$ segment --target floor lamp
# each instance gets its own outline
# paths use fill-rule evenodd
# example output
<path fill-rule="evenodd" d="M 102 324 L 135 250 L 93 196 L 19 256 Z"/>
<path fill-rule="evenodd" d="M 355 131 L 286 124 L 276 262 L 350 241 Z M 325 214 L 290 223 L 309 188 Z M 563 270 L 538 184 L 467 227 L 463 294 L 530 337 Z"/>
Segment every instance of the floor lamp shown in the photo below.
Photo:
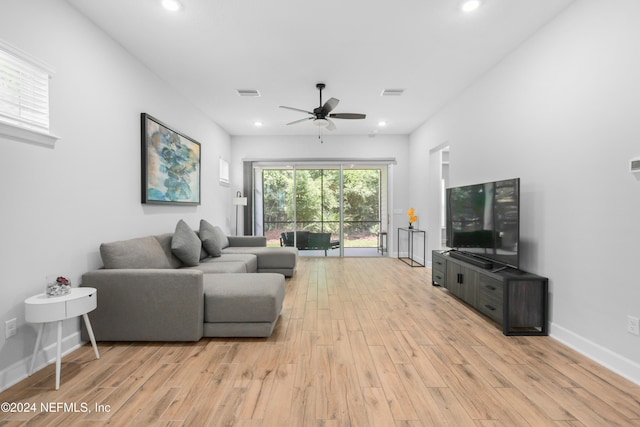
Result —
<path fill-rule="evenodd" d="M 237 191 L 236 195 L 237 196 L 233 198 L 233 203 L 236 207 L 236 227 L 235 231 L 236 237 L 238 234 L 238 207 L 241 206 L 247 206 L 248 202 L 247 197 L 243 197 L 241 192 Z"/>

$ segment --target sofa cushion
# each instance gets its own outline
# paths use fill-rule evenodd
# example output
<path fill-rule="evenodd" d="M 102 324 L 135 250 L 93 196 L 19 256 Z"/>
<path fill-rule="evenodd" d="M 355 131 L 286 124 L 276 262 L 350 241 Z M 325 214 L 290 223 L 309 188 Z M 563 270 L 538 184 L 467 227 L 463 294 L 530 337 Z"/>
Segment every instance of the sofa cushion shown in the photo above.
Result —
<path fill-rule="evenodd" d="M 230 262 L 239 262 L 243 263 L 246 267 L 246 273 L 257 273 L 257 258 L 255 255 L 246 253 L 247 254 L 223 254 L 219 257 L 210 257 L 205 260 L 201 261 L 200 267 L 204 264 L 210 264 Z"/>
<path fill-rule="evenodd" d="M 183 266 L 183 263 L 173 253 L 171 248 L 171 244 L 174 232 L 170 233 L 166 233 L 159 235 L 154 236 L 157 241 L 158 241 L 166 256 L 169 261 L 171 268 L 179 268 Z"/>
<path fill-rule="evenodd" d="M 240 273 L 247 273 L 247 267 L 245 263 L 238 261 L 232 261 L 228 262 L 218 262 L 214 263 L 208 262 L 203 262 L 196 266 L 186 267 L 181 268 L 181 270 L 196 270 L 200 271 L 205 274 L 217 274 Z M 210 259 L 218 259 L 216 258 L 207 258 Z"/>
<path fill-rule="evenodd" d="M 229 254 L 238 254 L 242 253 L 247 254 L 252 254 L 257 256 L 257 263 L 258 271 L 268 269 L 286 269 L 295 268 L 297 261 L 298 250 L 296 248 L 288 247 L 228 247 L 223 250 L 223 256 Z"/>
<path fill-rule="evenodd" d="M 182 220 L 177 223 L 175 232 L 171 244 L 172 253 L 183 262 L 187 266 L 195 266 L 199 265 L 202 243 L 197 234 Z"/>
<path fill-rule="evenodd" d="M 205 220 L 203 218 L 200 222 L 199 235 L 201 241 L 204 248 L 210 256 L 215 257 L 221 256 L 223 242 L 220 236 L 215 227 Z"/>
<path fill-rule="evenodd" d="M 157 240 L 152 236 L 137 238 L 121 241 L 100 244 L 100 252 L 105 269 L 170 269 L 172 267 L 165 253 Z"/>
<path fill-rule="evenodd" d="M 204 309 L 204 323 L 227 322 L 272 322 L 277 319 L 281 311 L 285 293 L 285 281 L 283 275 L 274 273 L 205 275 L 203 281 L 205 298 Z"/>

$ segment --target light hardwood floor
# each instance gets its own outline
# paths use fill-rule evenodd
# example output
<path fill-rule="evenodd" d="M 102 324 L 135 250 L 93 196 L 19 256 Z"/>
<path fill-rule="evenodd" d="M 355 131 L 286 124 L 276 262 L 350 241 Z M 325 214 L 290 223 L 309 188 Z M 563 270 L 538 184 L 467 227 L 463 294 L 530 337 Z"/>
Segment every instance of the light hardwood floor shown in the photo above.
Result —
<path fill-rule="evenodd" d="M 548 337 L 505 337 L 496 325 L 448 294 L 445 290 L 431 285 L 429 268 L 411 268 L 394 258 L 302 258 L 295 277 L 287 280 L 287 291 L 283 313 L 270 339 L 203 339 L 196 343 L 99 343 L 102 359 L 96 360 L 89 344 L 64 358 L 61 390 L 53 391 L 55 367 L 51 365 L 0 394 L 0 402 L 15 402 L 37 406 L 35 413 L 0 413 L 0 425 L 63 425 L 67 426 L 134 425 L 198 426 L 202 425 L 279 426 L 477 426 L 640 426 L 640 387 L 607 370 Z M 59 412 L 43 412 L 40 403 L 77 405 L 77 413 L 53 405 Z"/>

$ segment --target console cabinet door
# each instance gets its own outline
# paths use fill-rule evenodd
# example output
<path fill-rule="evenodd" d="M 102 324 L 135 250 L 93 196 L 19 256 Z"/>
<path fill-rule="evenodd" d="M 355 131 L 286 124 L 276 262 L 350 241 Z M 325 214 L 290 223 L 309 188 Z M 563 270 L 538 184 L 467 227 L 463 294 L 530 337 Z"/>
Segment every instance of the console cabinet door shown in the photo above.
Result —
<path fill-rule="evenodd" d="M 474 270 L 468 268 L 462 267 L 461 276 L 460 292 L 459 297 L 464 301 L 473 306 L 476 306 L 477 297 L 478 277 L 478 273 Z"/>
<path fill-rule="evenodd" d="M 475 306 L 476 302 L 478 274 L 477 272 L 454 262 L 447 262 L 446 285 L 450 292 L 459 298 L 471 305 Z"/>
<path fill-rule="evenodd" d="M 456 296 L 459 296 L 460 292 L 460 276 L 462 268 L 460 264 L 453 262 L 446 262 L 446 269 L 445 286 L 450 292 Z"/>

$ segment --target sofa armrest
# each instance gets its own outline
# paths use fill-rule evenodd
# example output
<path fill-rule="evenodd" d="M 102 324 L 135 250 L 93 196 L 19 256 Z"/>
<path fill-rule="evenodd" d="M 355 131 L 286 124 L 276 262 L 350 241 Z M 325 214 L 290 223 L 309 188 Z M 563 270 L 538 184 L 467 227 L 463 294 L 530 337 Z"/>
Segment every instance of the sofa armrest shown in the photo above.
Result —
<path fill-rule="evenodd" d="M 96 339 L 100 341 L 197 341 L 203 336 L 204 306 L 203 272 L 194 270 L 152 269 L 103 269 L 83 274 L 81 286 L 97 288 L 98 301 L 96 310 L 88 313 Z"/>
<path fill-rule="evenodd" d="M 266 247 L 266 243 L 267 241 L 265 236 L 228 236 L 229 242 L 229 247 Z"/>

